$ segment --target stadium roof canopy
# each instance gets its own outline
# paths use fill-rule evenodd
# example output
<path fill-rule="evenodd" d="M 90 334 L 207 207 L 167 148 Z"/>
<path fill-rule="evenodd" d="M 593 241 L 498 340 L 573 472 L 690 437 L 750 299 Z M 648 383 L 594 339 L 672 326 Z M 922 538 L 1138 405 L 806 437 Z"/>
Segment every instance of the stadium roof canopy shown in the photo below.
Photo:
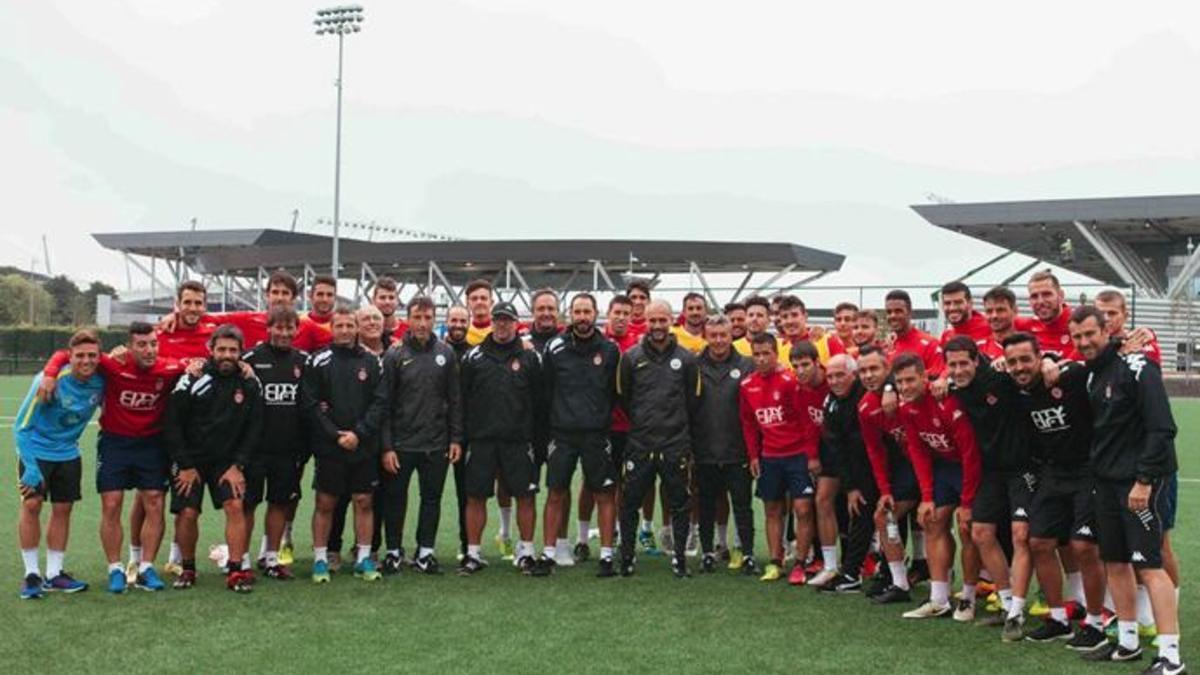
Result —
<path fill-rule="evenodd" d="M 1153 296 L 1177 296 L 1200 268 L 1200 247 L 1193 249 L 1189 243 L 1192 238 L 1200 245 L 1200 195 L 1076 199 L 1009 202 L 924 204 L 911 207 L 931 224 L 1049 262 L 1107 283 L 1136 287 Z M 1174 263 L 1185 257 L 1182 267 Z"/>
<path fill-rule="evenodd" d="M 400 282 L 424 289 L 443 288 L 457 300 L 459 290 L 469 279 L 490 278 L 498 285 L 526 292 L 544 285 L 564 290 L 624 288 L 623 276 L 656 277 L 666 274 L 695 274 L 713 303 L 717 302 L 703 275 L 715 273 L 737 273 L 745 276 L 734 297 L 749 287 L 750 278 L 758 272 L 772 275 L 765 283 L 755 285 L 759 291 L 794 273 L 808 273 L 806 278 L 783 287 L 795 287 L 842 268 L 843 255 L 789 243 L 650 240 L 553 240 L 371 241 L 343 238 L 340 243 L 341 277 L 357 279 L 365 292 L 378 276 L 388 275 Z M 318 270 L 325 271 L 330 257 L 331 237 L 269 229 L 99 234 L 92 235 L 103 247 L 130 255 L 164 260 L 177 280 L 187 277 L 190 269 L 204 276 L 239 278 L 259 285 L 270 269 L 285 268 L 307 279 Z M 154 268 L 130 261 L 153 278 Z"/>

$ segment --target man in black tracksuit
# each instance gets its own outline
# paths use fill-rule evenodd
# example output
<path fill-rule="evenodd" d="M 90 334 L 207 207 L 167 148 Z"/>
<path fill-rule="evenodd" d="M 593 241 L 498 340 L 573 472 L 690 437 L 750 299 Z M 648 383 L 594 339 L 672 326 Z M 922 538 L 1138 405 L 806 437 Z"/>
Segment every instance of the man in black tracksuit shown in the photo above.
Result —
<path fill-rule="evenodd" d="M 649 329 L 642 341 L 622 355 L 617 376 L 617 393 L 630 421 L 622 490 L 621 525 L 621 574 L 626 577 L 634 573 L 634 537 L 623 534 L 637 531 L 639 507 L 648 489 L 652 489 L 656 476 L 661 478 L 671 512 L 674 544 L 672 568 L 677 578 L 688 577 L 685 553 L 689 523 L 690 479 L 693 441 L 692 426 L 702 388 L 695 355 L 680 346 L 670 331 L 672 316 L 670 306 L 664 301 L 653 301 L 645 311 Z"/>
<path fill-rule="evenodd" d="M 1078 352 L 1087 359 L 1087 393 L 1093 417 L 1094 431 L 1090 454 L 1095 480 L 1095 497 L 1101 556 L 1106 566 L 1108 587 L 1117 609 L 1119 644 L 1108 644 L 1109 660 L 1125 660 L 1140 652 L 1137 634 L 1135 588 L 1138 581 L 1148 590 L 1158 633 L 1159 656 L 1147 672 L 1172 673 L 1183 672 L 1179 651 L 1179 628 L 1176 590 L 1162 566 L 1162 512 L 1165 482 L 1178 469 L 1174 441 L 1177 431 L 1159 366 L 1139 351 L 1125 356 L 1119 353 L 1120 342 L 1108 340 L 1103 314 L 1092 307 L 1080 307 L 1071 315 L 1070 330 Z"/>
<path fill-rule="evenodd" d="M 352 309 L 338 307 L 331 318 L 332 344 L 311 355 L 305 367 L 301 385 L 301 411 L 307 421 L 311 447 L 316 461 L 315 484 L 317 492 L 313 524 L 314 563 L 312 579 L 320 584 L 329 581 L 327 545 L 334 511 L 342 494 L 351 494 L 354 507 L 356 544 L 354 575 L 372 582 L 381 576 L 369 554 L 373 527 L 373 493 L 379 481 L 379 451 L 384 412 L 382 402 L 376 400 L 376 391 L 382 376 L 378 358 L 357 343 L 357 317 Z"/>
<path fill-rule="evenodd" d="M 487 566 L 480 554 L 480 542 L 486 522 L 486 501 L 494 495 L 497 478 L 516 500 L 519 537 L 517 565 L 524 574 L 531 574 L 534 567 L 535 494 L 539 483 L 531 442 L 534 428 L 534 417 L 541 400 L 540 356 L 526 348 L 516 334 L 517 312 L 510 302 L 494 304 L 491 312 L 493 331 L 463 359 L 461 369 L 466 446 L 464 458 L 467 498 L 468 549 L 460 567 L 460 574 L 471 575 Z"/>
<path fill-rule="evenodd" d="M 862 587 L 861 572 L 875 529 L 873 511 L 880 495 L 867 453 L 858 416 L 858 406 L 866 390 L 857 378 L 854 362 L 847 355 L 834 355 L 826 366 L 826 379 L 831 389 L 823 407 L 823 439 L 834 451 L 839 463 L 837 473 L 842 480 L 841 489 L 846 495 L 849 520 L 844 546 L 842 568 L 839 574 L 817 590 L 846 593 L 859 591 Z"/>
<path fill-rule="evenodd" d="M 731 327 L 726 316 L 709 317 L 704 333 L 707 346 L 697 360 L 702 382 L 694 433 L 694 458 L 696 463 L 699 513 L 699 536 L 703 553 L 701 570 L 706 573 L 715 571 L 714 532 L 718 499 L 728 492 L 744 560 L 741 571 L 745 574 L 757 574 L 757 567 L 753 557 L 754 526 L 752 504 L 753 490 L 740 418 L 739 395 L 741 380 L 754 370 L 753 361 L 732 349 Z"/>
<path fill-rule="evenodd" d="M 604 337 L 596 328 L 597 307 L 594 296 L 578 292 L 571 301 L 571 330 L 549 341 L 543 355 L 543 379 L 546 404 L 549 408 L 550 440 L 547 450 L 546 484 L 549 492 L 543 515 L 544 549 L 532 573 L 537 576 L 549 576 L 555 565 L 556 543 L 576 464 L 582 464 L 585 485 L 593 492 L 598 507 L 601 542 L 601 552 L 598 576 L 609 577 L 615 574 L 612 552 L 615 524 L 615 488 L 618 478 L 608 434 L 615 400 L 615 377 L 620 354 L 616 345 Z"/>
<path fill-rule="evenodd" d="M 384 429 L 383 467 L 388 474 L 385 478 L 385 524 L 388 554 L 385 567 L 390 563 L 398 570 L 404 515 L 401 505 L 407 501 L 408 487 L 414 473 L 418 476 L 420 499 L 414 568 L 422 573 L 441 574 L 440 566 L 434 554 L 444 486 L 449 465 L 460 461 L 463 432 L 463 414 L 460 393 L 459 360 L 451 347 L 433 337 L 434 305 L 428 297 L 418 296 L 408 303 L 409 329 L 402 342 L 390 348 L 384 359 L 380 398 L 385 401 L 390 418 Z"/>
<path fill-rule="evenodd" d="M 969 532 L 965 533 L 976 546 L 982 565 L 990 574 L 1004 610 L 1000 615 L 985 617 L 988 625 L 1003 624 L 1010 613 L 1013 595 L 1024 600 L 1032 571 L 1028 540 L 1029 507 L 1036 487 L 1036 476 L 1031 465 L 1029 447 L 1032 430 L 1030 418 L 1017 403 L 1018 389 L 1010 376 L 996 371 L 986 357 L 981 357 L 977 344 L 969 336 L 956 336 L 943 346 L 950 383 L 950 394 L 955 397 L 971 422 L 982 454 L 982 475 L 973 508 Z M 1012 544 L 1013 557 L 1011 580 L 1002 532 Z M 1018 625 L 1024 616 L 1019 611 L 1013 616 Z"/>
<path fill-rule="evenodd" d="M 466 338 L 470 320 L 470 312 L 464 305 L 454 305 L 447 310 L 445 343 L 452 348 L 461 367 L 462 361 L 471 347 Z M 465 465 L 461 461 L 453 464 L 451 470 L 455 491 L 460 555 L 465 556 L 467 552 L 466 493 Z M 407 504 L 401 504 L 400 523 L 405 521 Z M 403 558 L 403 546 L 400 546 L 400 557 Z"/>
<path fill-rule="evenodd" d="M 177 514 L 176 535 L 185 561 L 194 561 L 198 532 L 198 521 L 205 485 L 208 489 L 214 508 L 224 509 L 226 517 L 225 538 L 229 546 L 227 587 L 234 591 L 249 592 L 253 574 L 241 569 L 245 552 L 246 524 L 242 501 L 245 490 L 244 468 L 257 448 L 262 427 L 262 396 L 258 379 L 242 377 L 237 362 L 242 351 L 242 334 L 236 327 L 226 325 L 218 328 L 210 339 L 210 357 L 199 377 L 186 374 L 179 380 L 169 399 L 164 426 L 164 438 L 172 460 L 172 513 Z"/>
<path fill-rule="evenodd" d="M 242 357 L 244 362 L 250 365 L 261 384 L 263 395 L 262 431 L 259 444 L 247 467 L 246 476 L 247 546 L 250 542 L 254 521 L 254 510 L 264 500 L 269 504 L 264 527 L 264 547 L 259 561 L 267 576 L 278 579 L 290 579 L 292 575 L 288 567 L 279 563 L 278 553 L 289 509 L 300 498 L 300 478 L 308 452 L 306 434 L 299 407 L 299 390 L 307 354 L 291 345 L 300 320 L 292 308 L 279 306 L 271 309 L 267 318 L 269 337 Z"/>

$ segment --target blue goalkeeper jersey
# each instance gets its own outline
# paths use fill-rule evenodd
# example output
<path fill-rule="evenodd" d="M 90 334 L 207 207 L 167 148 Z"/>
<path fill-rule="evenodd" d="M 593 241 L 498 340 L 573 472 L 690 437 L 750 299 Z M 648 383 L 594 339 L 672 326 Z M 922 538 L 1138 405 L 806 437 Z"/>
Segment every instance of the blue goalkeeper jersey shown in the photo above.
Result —
<path fill-rule="evenodd" d="M 24 460 L 68 461 L 80 457 L 78 441 L 103 399 L 104 378 L 98 373 L 82 382 L 73 377 L 68 366 L 58 375 L 54 398 L 47 404 L 38 399 L 37 391 L 43 377 L 42 373 L 35 376 L 30 389 L 17 414 L 14 426 L 14 433 L 18 455 Z"/>

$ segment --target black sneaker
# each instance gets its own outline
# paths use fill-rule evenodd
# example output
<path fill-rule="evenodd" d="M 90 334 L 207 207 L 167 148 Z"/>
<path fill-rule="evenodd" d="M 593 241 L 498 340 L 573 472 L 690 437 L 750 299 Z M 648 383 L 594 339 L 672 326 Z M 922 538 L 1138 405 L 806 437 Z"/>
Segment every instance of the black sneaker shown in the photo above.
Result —
<path fill-rule="evenodd" d="M 871 582 L 866 592 L 866 598 L 872 598 L 881 594 L 885 591 L 892 585 L 890 573 L 887 572 L 886 565 L 878 573 L 871 578 Z"/>
<path fill-rule="evenodd" d="M 673 559 L 671 567 L 674 575 L 678 580 L 679 579 L 689 578 L 691 575 L 687 566 L 686 557 L 678 556 Z"/>
<path fill-rule="evenodd" d="M 578 563 L 584 562 L 590 559 L 590 548 L 586 542 L 578 542 L 573 549 L 573 558 Z"/>
<path fill-rule="evenodd" d="M 516 564 L 517 567 L 522 574 L 526 576 L 532 576 L 537 565 L 536 561 L 531 555 L 523 555 L 517 559 Z"/>
<path fill-rule="evenodd" d="M 927 559 L 913 560 L 908 572 L 910 588 L 930 579 L 930 574 Z"/>
<path fill-rule="evenodd" d="M 756 577 L 760 576 L 761 571 L 753 556 L 747 555 L 744 560 L 741 570 L 742 575 Z"/>
<path fill-rule="evenodd" d="M 902 589 L 892 584 L 882 592 L 870 598 L 873 603 L 880 604 L 911 603 L 912 599 L 911 593 L 909 589 Z"/>
<path fill-rule="evenodd" d="M 532 576 L 541 577 L 545 577 L 551 575 L 556 564 L 554 558 L 543 554 L 535 563 L 531 573 Z"/>
<path fill-rule="evenodd" d="M 596 576 L 600 578 L 610 578 L 617 575 L 613 558 L 609 557 L 607 558 L 601 558 L 598 562 L 598 570 Z"/>
<path fill-rule="evenodd" d="M 486 563 L 480 559 L 470 555 L 466 555 L 458 568 L 458 576 L 469 576 L 481 571 L 487 567 Z"/>
<path fill-rule="evenodd" d="M 1142 657 L 1142 650 L 1140 646 L 1134 650 L 1127 649 L 1115 643 L 1108 642 L 1094 650 L 1083 653 L 1081 657 L 1083 660 L 1095 662 L 1126 662 L 1140 660 Z"/>
<path fill-rule="evenodd" d="M 710 574 L 716 571 L 716 558 L 714 554 L 710 553 L 704 553 L 701 563 L 701 572 L 705 574 Z"/>
<path fill-rule="evenodd" d="M 635 559 L 631 557 L 627 558 L 623 558 L 621 562 L 619 572 L 621 577 L 628 577 L 633 575 L 635 571 Z"/>
<path fill-rule="evenodd" d="M 407 557 L 405 549 L 402 547 L 398 549 L 399 563 L 401 567 L 411 567 L 415 564 L 415 560 L 412 560 Z"/>
<path fill-rule="evenodd" d="M 1069 624 L 1047 618 L 1043 621 L 1042 625 L 1035 629 L 1026 633 L 1025 639 L 1030 641 L 1039 642 L 1047 642 L 1059 639 L 1070 639 L 1072 636 L 1072 630 Z"/>
<path fill-rule="evenodd" d="M 428 554 L 423 557 L 417 559 L 413 565 L 415 570 L 420 573 L 430 575 L 439 575 L 443 574 L 438 561 L 433 554 Z"/>
<path fill-rule="evenodd" d="M 1066 648 L 1082 652 L 1089 652 L 1098 649 L 1104 645 L 1107 641 L 1105 634 L 1100 630 L 1094 627 L 1085 624 L 1076 630 L 1074 637 L 1066 643 Z"/>
<path fill-rule="evenodd" d="M 1186 668 L 1182 663 L 1178 664 L 1173 664 L 1164 657 L 1159 656 L 1155 658 L 1150 667 L 1142 671 L 1142 675 L 1181 675 L 1186 673 Z"/>
<path fill-rule="evenodd" d="M 818 587 L 818 592 L 853 593 L 861 592 L 862 582 L 860 578 L 856 577 L 852 577 L 845 573 L 841 573 L 822 586 Z"/>
<path fill-rule="evenodd" d="M 381 567 L 382 574 L 388 576 L 400 574 L 403 569 L 403 557 L 388 553 L 384 558 Z"/>

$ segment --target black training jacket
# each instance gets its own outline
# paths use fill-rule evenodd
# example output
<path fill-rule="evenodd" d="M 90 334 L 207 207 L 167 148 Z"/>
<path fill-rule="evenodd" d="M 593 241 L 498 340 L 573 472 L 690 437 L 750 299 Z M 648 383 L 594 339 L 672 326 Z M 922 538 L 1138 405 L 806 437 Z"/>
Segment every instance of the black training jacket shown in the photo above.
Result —
<path fill-rule="evenodd" d="M 380 438 L 386 412 L 382 401 L 377 400 L 377 389 L 381 380 L 381 365 L 378 357 L 356 344 L 350 347 L 330 345 L 312 354 L 305 367 L 301 388 L 301 410 L 309 426 L 310 445 L 315 456 L 342 455 L 353 461 L 365 460 L 377 457 L 380 446 Z M 348 452 L 337 444 L 339 431 L 352 431 L 359 437 L 359 445 L 354 451 Z"/>
<path fill-rule="evenodd" d="M 858 490 L 870 495 L 879 494 L 863 438 L 861 426 L 858 415 L 858 406 L 865 392 L 864 387 L 856 379 L 846 397 L 840 398 L 831 392 L 826 398 L 823 408 L 823 439 L 835 448 L 840 468 L 840 477 L 845 491 Z"/>
<path fill-rule="evenodd" d="M 384 375 L 380 387 L 380 398 L 385 401 L 390 423 L 384 426 L 383 445 L 385 449 L 400 452 L 446 453 L 450 443 L 463 443 L 463 412 L 460 394 L 460 363 L 453 347 L 432 337 L 421 345 L 410 331 L 402 341 L 389 349 L 384 358 Z"/>
<path fill-rule="evenodd" d="M 1117 481 L 1140 479 L 1148 482 L 1168 476 L 1178 470 L 1174 441 L 1177 431 L 1159 366 L 1141 353 L 1122 355 L 1118 353 L 1119 343 L 1114 341 L 1095 359 L 1086 364 L 1091 372 L 1087 385 L 1095 429 L 1091 451 L 1092 467 L 1096 477 Z"/>
<path fill-rule="evenodd" d="M 530 442 L 533 436 L 535 415 L 541 399 L 541 358 L 536 352 L 525 348 L 521 340 L 516 338 L 506 344 L 498 344 L 491 333 L 483 342 L 469 351 L 461 363 L 461 384 L 463 401 L 465 434 L 467 441 L 496 440 Z"/>
<path fill-rule="evenodd" d="M 652 345 L 649 333 L 640 342 L 621 355 L 616 384 L 620 402 L 629 417 L 628 447 L 631 451 L 652 452 L 675 452 L 691 450 L 692 445 L 692 420 L 696 414 L 702 387 L 695 355 L 678 344 L 674 335 L 669 335 L 664 349 L 660 351 Z"/>
<path fill-rule="evenodd" d="M 612 411 L 615 400 L 615 379 L 620 354 L 617 346 L 602 335 L 599 330 L 594 330 L 588 338 L 579 338 L 571 331 L 552 339 L 547 345 L 543 355 L 543 380 L 546 400 L 550 411 L 549 422 L 551 431 L 562 433 L 607 433 L 610 427 Z"/>
<path fill-rule="evenodd" d="M 698 358 L 698 366 L 702 382 L 697 414 L 694 423 L 694 440 L 693 451 L 695 462 L 703 464 L 729 463 L 746 464 L 747 458 L 739 411 L 739 393 L 741 381 L 754 370 L 752 360 L 731 349 L 727 358 L 721 361 L 713 360 L 707 347 Z"/>
<path fill-rule="evenodd" d="M 980 358 L 974 379 L 966 387 L 960 388 L 952 384 L 950 391 L 968 415 L 980 447 L 984 471 L 1028 471 L 1031 466 L 1030 448 L 1032 441 L 1033 426 L 1029 412 L 1018 402 L 1020 391 L 1009 375 L 995 371 L 986 358 Z"/>
<path fill-rule="evenodd" d="M 306 352 L 294 348 L 285 350 L 274 347 L 264 341 L 241 357 L 245 362 L 251 365 L 261 385 L 263 402 L 262 431 L 256 455 L 304 456 L 309 452 L 307 429 L 302 417 L 299 404 L 299 392 L 305 364 L 308 357 Z"/>
<path fill-rule="evenodd" d="M 1068 362 L 1062 366 L 1059 382 L 1048 388 L 1040 378 L 1029 389 L 1018 389 L 1017 406 L 1032 424 L 1031 437 L 1031 456 L 1034 464 L 1061 473 L 1079 473 L 1087 468 L 1092 440 L 1092 417 L 1086 389 L 1086 373 L 1082 363 Z"/>
<path fill-rule="evenodd" d="M 168 401 L 164 426 L 164 440 L 172 460 L 181 469 L 191 469 L 201 464 L 218 463 L 245 465 L 251 458 L 258 444 L 262 426 L 262 402 L 260 384 L 255 378 L 244 378 L 240 371 L 221 376 L 211 359 L 205 365 L 203 373 L 196 378 L 186 373 L 180 378 Z"/>

